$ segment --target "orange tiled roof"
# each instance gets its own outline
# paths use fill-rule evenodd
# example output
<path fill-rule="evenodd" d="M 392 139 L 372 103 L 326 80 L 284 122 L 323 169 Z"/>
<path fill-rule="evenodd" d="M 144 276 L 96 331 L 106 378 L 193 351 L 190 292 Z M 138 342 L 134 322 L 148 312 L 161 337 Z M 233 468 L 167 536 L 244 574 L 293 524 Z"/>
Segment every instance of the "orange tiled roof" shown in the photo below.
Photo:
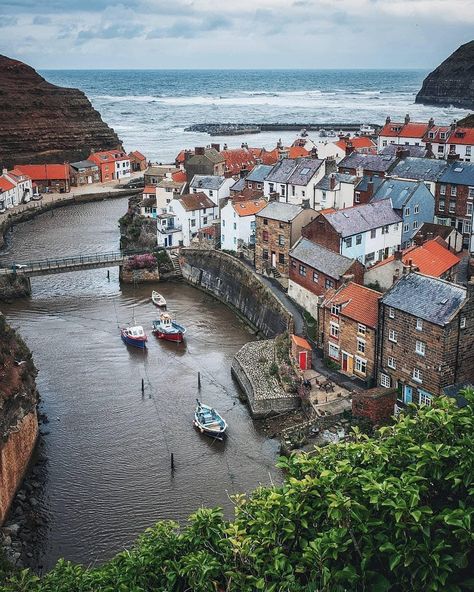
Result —
<path fill-rule="evenodd" d="M 474 145 L 474 128 L 457 128 L 449 137 L 449 143 L 451 144 Z"/>
<path fill-rule="evenodd" d="M 184 170 L 180 170 L 173 173 L 172 172 L 172 177 L 173 181 L 183 183 L 185 183 L 187 180 L 186 172 Z"/>
<path fill-rule="evenodd" d="M 108 151 L 104 151 L 92 153 L 87 159 L 98 164 L 102 164 L 109 163 L 122 160 L 128 160 L 129 156 L 124 152 L 120 150 L 112 150 Z"/>
<path fill-rule="evenodd" d="M 300 146 L 292 146 L 284 150 L 288 150 L 288 157 L 291 159 L 303 157 L 308 157 L 310 153 L 304 147 Z"/>
<path fill-rule="evenodd" d="M 3 191 L 7 191 L 15 188 L 15 184 L 11 182 L 5 178 L 4 177 L 0 177 L 0 190 Z"/>
<path fill-rule="evenodd" d="M 335 143 L 338 147 L 345 151 L 349 142 L 357 150 L 365 149 L 376 151 L 376 145 L 370 138 L 361 136 L 362 137 L 356 137 L 348 139 L 343 138 L 336 142 Z"/>
<path fill-rule="evenodd" d="M 429 125 L 426 123 L 409 122 L 408 124 L 404 123 L 391 122 L 385 124 L 378 136 L 393 137 L 407 137 L 422 138 L 429 129 Z"/>
<path fill-rule="evenodd" d="M 239 216 L 243 217 L 247 216 L 254 215 L 264 208 L 268 203 L 265 199 L 260 199 L 254 201 L 250 200 L 234 202 L 233 201 L 232 205 L 235 211 Z"/>
<path fill-rule="evenodd" d="M 372 328 L 376 328 L 378 320 L 378 302 L 382 295 L 381 293 L 358 284 L 351 282 L 335 292 L 330 298 L 326 299 L 324 306 L 329 309 L 332 304 L 336 304 L 341 305 L 340 314 Z"/>
<path fill-rule="evenodd" d="M 413 246 L 403 251 L 402 260 L 405 265 L 409 265 L 411 260 L 412 265 L 416 266 L 420 273 L 434 277 L 439 277 L 445 273 L 460 262 L 460 258 L 450 251 L 447 247 L 447 243 L 440 237 L 436 237 L 418 246 Z M 378 267 L 394 260 L 393 255 L 378 263 L 373 267 Z"/>
<path fill-rule="evenodd" d="M 221 150 L 220 154 L 224 157 L 226 166 L 226 171 L 233 175 L 238 175 L 242 169 L 252 170 L 256 163 L 255 157 L 252 151 L 244 148 L 233 149 Z"/>
<path fill-rule="evenodd" d="M 130 156 L 133 156 L 139 160 L 146 160 L 146 158 L 142 153 L 137 150 L 130 152 Z"/>
<path fill-rule="evenodd" d="M 298 346 L 311 351 L 312 350 L 311 346 L 306 339 L 302 338 L 293 334 L 291 336 L 292 341 Z"/>
<path fill-rule="evenodd" d="M 185 159 L 185 150 L 181 150 L 176 157 L 175 161 L 179 163 L 184 163 Z"/>
<path fill-rule="evenodd" d="M 15 165 L 15 169 L 35 180 L 37 181 L 44 180 L 69 180 L 70 176 L 69 167 L 67 164 L 36 164 L 32 165 Z"/>
<path fill-rule="evenodd" d="M 152 185 L 149 185 L 144 187 L 143 194 L 156 194 L 156 186 Z"/>

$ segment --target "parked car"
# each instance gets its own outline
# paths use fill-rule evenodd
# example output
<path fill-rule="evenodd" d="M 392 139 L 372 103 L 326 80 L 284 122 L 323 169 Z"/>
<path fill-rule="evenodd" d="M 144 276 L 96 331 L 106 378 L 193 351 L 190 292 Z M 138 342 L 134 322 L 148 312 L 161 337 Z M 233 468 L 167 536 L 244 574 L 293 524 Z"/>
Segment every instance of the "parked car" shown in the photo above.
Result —
<path fill-rule="evenodd" d="M 18 270 L 23 269 L 27 267 L 27 265 L 23 264 L 13 263 L 12 266 L 12 270 Z"/>
<path fill-rule="evenodd" d="M 32 200 L 37 201 L 41 200 L 43 196 L 41 195 L 43 194 L 33 194 L 31 198 Z"/>

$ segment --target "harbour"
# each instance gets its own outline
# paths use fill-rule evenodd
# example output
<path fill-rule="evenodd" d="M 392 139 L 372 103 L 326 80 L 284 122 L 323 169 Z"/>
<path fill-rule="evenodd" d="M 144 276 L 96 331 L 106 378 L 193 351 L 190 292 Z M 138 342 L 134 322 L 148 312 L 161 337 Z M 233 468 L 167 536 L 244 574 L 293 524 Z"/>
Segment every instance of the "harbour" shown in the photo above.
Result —
<path fill-rule="evenodd" d="M 118 285 L 118 267 L 33 278 L 32 297 L 1 306 L 10 324 L 19 330 L 31 350 L 39 373 L 36 381 L 43 401 L 41 409 L 50 420 L 43 428 L 44 488 L 37 496 L 40 510 L 47 516 L 46 533 L 40 545 L 38 565 L 47 570 L 61 557 L 87 564 L 100 563 L 124 547 L 129 546 L 140 532 L 160 519 L 185 520 L 198 506 L 222 506 L 231 517 L 233 505 L 228 496 L 255 488 L 259 483 L 279 482 L 279 472 L 274 468 L 279 444 L 265 437 L 252 421 L 247 409 L 238 399 L 239 391 L 230 374 L 231 359 L 243 344 L 255 339 L 246 326 L 222 303 L 183 282 L 160 283 L 158 289 L 167 301 L 167 310 L 188 328 L 183 344 L 159 340 L 151 334 L 151 322 L 159 317 L 159 311 L 151 302 L 152 286 Z M 24 259 L 65 256 L 81 251 L 86 254 L 116 249 L 119 238 L 117 221 L 127 208 L 126 197 L 55 210 L 14 228 L 0 257 L 2 262 Z M 192 425 L 196 397 L 218 409 L 229 425 L 227 438 L 221 443 L 198 433 Z M 119 329 L 134 319 L 150 335 L 145 352 L 121 342 Z M 172 453 L 175 471 L 170 471 Z"/>

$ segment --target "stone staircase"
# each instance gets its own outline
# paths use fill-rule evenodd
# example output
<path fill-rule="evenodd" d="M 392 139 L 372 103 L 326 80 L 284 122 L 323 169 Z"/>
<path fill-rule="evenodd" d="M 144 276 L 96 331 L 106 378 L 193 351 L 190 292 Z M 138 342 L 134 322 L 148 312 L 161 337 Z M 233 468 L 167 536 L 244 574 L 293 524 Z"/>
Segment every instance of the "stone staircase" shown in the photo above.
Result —
<path fill-rule="evenodd" d="M 175 273 L 176 277 L 182 278 L 183 277 L 180 264 L 178 255 L 175 253 L 169 253 L 170 257 Z"/>

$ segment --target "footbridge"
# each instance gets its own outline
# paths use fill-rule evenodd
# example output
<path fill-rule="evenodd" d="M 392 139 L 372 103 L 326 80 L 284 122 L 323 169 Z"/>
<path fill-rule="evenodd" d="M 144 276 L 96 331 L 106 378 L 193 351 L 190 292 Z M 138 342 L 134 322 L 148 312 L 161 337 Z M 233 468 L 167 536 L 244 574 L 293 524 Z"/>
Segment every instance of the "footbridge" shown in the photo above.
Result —
<path fill-rule="evenodd" d="M 121 266 L 127 256 L 142 254 L 145 251 L 118 251 L 114 252 L 75 255 L 61 258 L 52 258 L 36 261 L 28 261 L 9 263 L 3 263 L 4 267 L 0 267 L 0 276 L 10 275 L 14 274 L 28 278 L 54 274 L 117 266 Z"/>

